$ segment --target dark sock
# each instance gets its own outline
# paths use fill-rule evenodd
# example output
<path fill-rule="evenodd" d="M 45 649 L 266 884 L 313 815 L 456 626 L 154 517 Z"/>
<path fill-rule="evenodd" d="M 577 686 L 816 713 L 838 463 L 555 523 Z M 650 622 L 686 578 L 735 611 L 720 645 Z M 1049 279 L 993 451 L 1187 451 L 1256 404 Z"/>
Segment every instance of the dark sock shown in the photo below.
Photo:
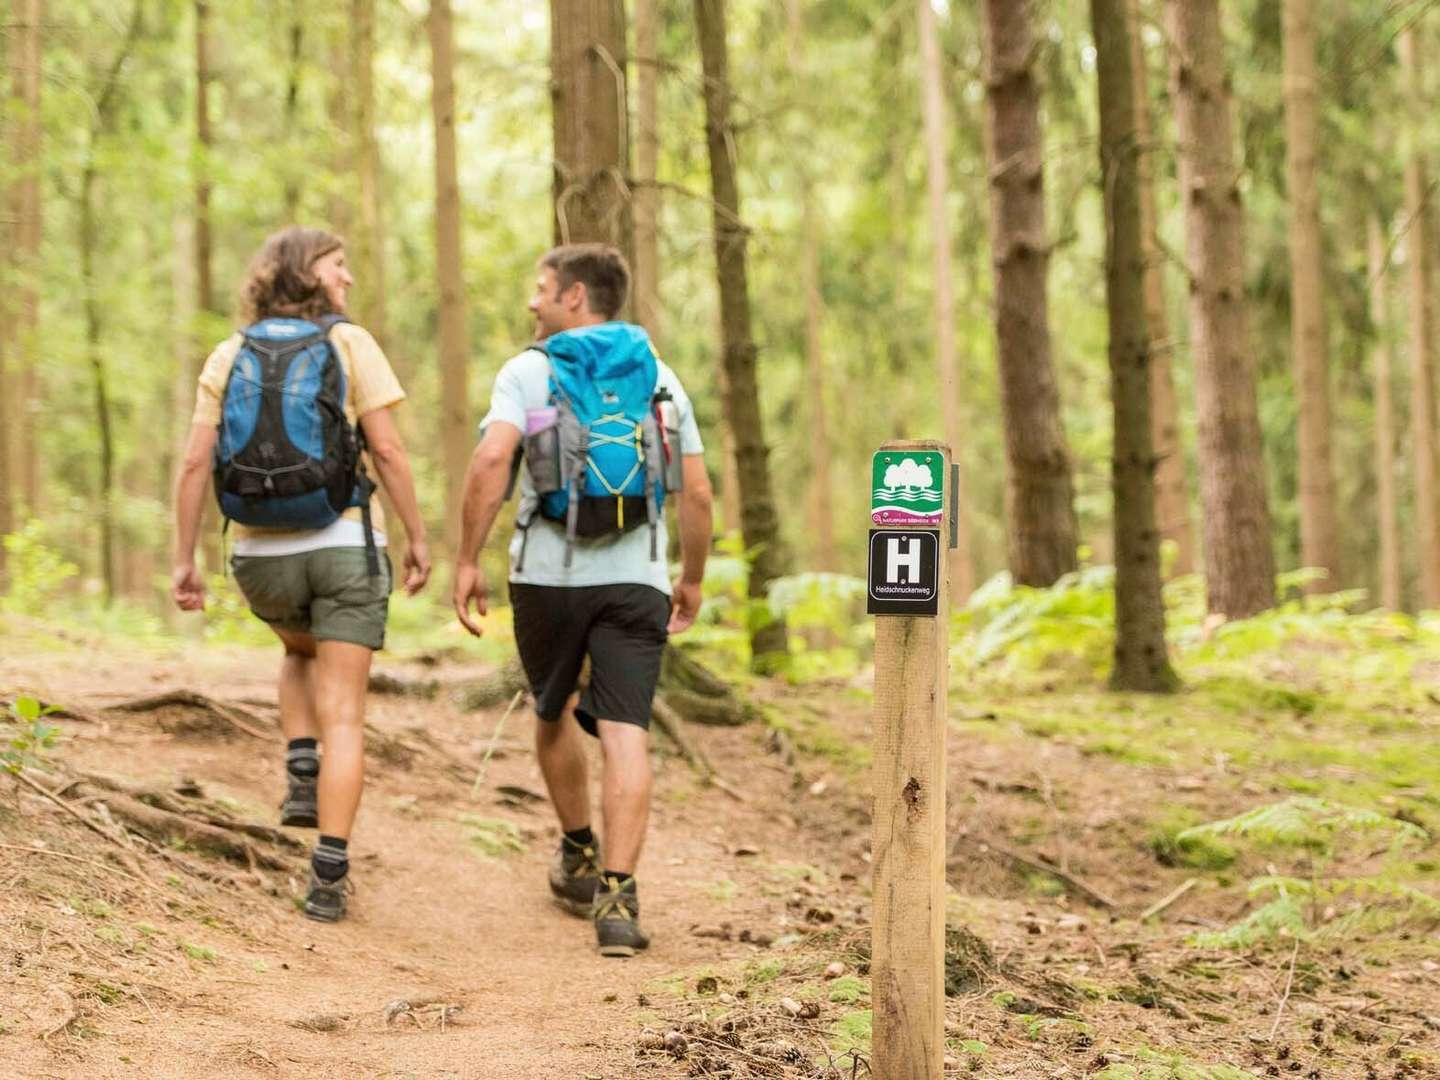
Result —
<path fill-rule="evenodd" d="M 636 880 L 632 874 L 607 869 L 602 872 L 602 881 L 607 889 L 633 894 L 637 892 Z"/>
<path fill-rule="evenodd" d="M 345 876 L 349 868 L 348 843 L 346 839 L 325 835 L 321 835 L 312 857 L 312 867 L 318 879 L 328 884 L 339 880 Z"/>
<path fill-rule="evenodd" d="M 298 780 L 315 780 L 319 775 L 319 761 L 317 740 L 313 738 L 297 738 L 289 741 L 287 745 L 286 766 L 288 774 Z"/>
<path fill-rule="evenodd" d="M 587 825 L 579 829 L 564 832 L 564 836 L 573 845 L 577 847 L 585 847 L 591 845 L 596 841 L 591 827 Z"/>

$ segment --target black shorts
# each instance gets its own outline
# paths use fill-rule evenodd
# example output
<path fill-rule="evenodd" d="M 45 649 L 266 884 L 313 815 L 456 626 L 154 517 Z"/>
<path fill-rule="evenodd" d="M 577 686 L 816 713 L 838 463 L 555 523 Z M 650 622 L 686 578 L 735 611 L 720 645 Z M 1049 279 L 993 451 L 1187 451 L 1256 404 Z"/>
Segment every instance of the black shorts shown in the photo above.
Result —
<path fill-rule="evenodd" d="M 569 696 L 574 692 L 587 654 L 591 662 L 589 683 L 582 693 L 575 715 L 583 730 L 596 736 L 596 720 L 619 721 L 648 729 L 651 706 L 659 675 L 671 607 L 670 598 L 655 588 L 634 583 L 571 588 L 510 583 L 516 644 L 542 720 L 558 721 Z"/>

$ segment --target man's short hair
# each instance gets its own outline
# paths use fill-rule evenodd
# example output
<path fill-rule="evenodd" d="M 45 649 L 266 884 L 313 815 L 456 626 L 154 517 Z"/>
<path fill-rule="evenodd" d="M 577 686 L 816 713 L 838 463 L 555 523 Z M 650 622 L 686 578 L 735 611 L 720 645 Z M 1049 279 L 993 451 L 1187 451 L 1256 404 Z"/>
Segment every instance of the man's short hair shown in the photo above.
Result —
<path fill-rule="evenodd" d="M 540 261 L 540 266 L 555 270 L 561 291 L 567 289 L 577 282 L 585 283 L 590 311 L 607 319 L 613 319 L 624 309 L 630 286 L 630 270 L 622 253 L 615 247 L 601 243 L 578 243 L 558 246 L 546 253 Z"/>

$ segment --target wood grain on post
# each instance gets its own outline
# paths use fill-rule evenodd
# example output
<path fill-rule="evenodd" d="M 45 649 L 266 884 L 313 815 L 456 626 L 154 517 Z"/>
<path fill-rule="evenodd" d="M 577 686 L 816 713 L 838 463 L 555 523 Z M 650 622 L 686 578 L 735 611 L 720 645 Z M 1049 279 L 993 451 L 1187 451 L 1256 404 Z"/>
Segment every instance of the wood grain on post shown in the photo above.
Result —
<path fill-rule="evenodd" d="M 948 672 L 949 559 L 943 556 L 950 533 L 950 448 L 937 441 L 898 441 L 885 443 L 880 451 L 940 451 L 946 487 L 940 537 L 942 557 L 938 559 L 938 615 L 931 617 L 876 615 L 873 785 L 873 927 L 871 972 L 873 1013 L 872 1074 L 885 1080 L 937 1080 L 942 1076 L 944 1051 L 945 824 L 946 820 L 945 758 Z"/>

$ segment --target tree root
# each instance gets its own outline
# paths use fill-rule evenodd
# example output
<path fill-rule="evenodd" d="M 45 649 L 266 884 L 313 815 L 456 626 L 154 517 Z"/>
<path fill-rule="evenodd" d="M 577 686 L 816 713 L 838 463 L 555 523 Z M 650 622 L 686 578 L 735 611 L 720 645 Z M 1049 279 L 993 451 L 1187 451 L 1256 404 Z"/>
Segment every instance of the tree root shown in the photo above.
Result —
<path fill-rule="evenodd" d="M 148 712 L 161 712 L 158 722 L 162 730 L 172 734 L 199 734 L 203 735 L 226 734 L 232 728 L 257 739 L 271 741 L 279 736 L 275 726 L 238 705 L 218 701 L 196 691 L 181 688 L 150 697 L 123 702 L 106 707 L 110 711 L 133 713 Z M 178 709 L 198 710 L 208 721 L 191 716 L 180 720 L 167 720 L 165 710 Z"/>
<path fill-rule="evenodd" d="M 456 701 L 460 708 L 467 711 L 476 711 L 495 707 L 508 703 L 517 691 L 529 691 L 529 683 L 518 660 L 513 659 L 484 678 L 462 684 L 457 688 Z"/>
<path fill-rule="evenodd" d="M 165 812 L 195 819 L 205 824 L 238 833 L 298 853 L 308 850 L 305 844 L 279 828 L 256 822 L 237 819 L 223 812 L 212 803 L 177 792 L 168 792 L 146 787 L 116 776 L 89 772 L 82 774 L 83 780 L 96 788 L 124 795 Z"/>
<path fill-rule="evenodd" d="M 1097 906 L 1113 911 L 1120 907 L 1117 902 L 1076 876 L 1049 863 L 1040 861 L 986 839 L 958 833 L 952 846 L 952 855 L 947 859 L 947 870 L 963 861 L 953 853 L 955 848 L 964 843 L 987 850 L 1021 867 L 1049 875 L 1064 884 L 1069 890 L 1078 894 Z"/>
<path fill-rule="evenodd" d="M 245 839 L 235 836 L 228 822 L 224 827 L 153 806 L 127 795 L 112 792 L 98 797 L 105 804 L 112 816 L 140 834 L 163 844 L 182 842 L 195 850 L 245 866 L 280 871 L 292 870 L 291 864 L 263 850 L 258 850 Z"/>
<path fill-rule="evenodd" d="M 411 680 L 382 671 L 375 671 L 369 676 L 368 689 L 371 693 L 411 697 L 432 701 L 439 693 L 441 684 L 438 680 L 432 679 Z"/>
<path fill-rule="evenodd" d="M 652 701 L 652 720 L 657 728 L 668 737 L 688 763 L 700 773 L 706 781 L 739 802 L 748 802 L 747 797 L 720 776 L 703 752 L 689 737 L 685 730 L 684 721 L 668 703 L 665 698 L 658 696 Z"/>

